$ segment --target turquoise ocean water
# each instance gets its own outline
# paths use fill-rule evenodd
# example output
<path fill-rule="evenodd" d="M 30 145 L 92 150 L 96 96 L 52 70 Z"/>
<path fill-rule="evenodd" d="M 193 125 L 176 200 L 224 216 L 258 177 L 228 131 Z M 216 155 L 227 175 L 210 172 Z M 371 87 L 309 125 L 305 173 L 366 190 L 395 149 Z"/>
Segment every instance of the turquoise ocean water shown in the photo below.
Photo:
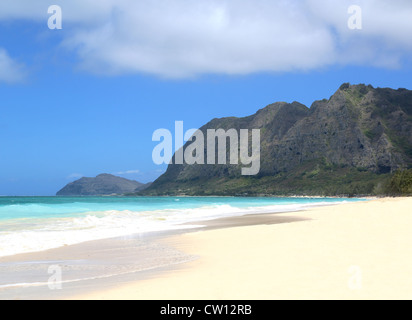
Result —
<path fill-rule="evenodd" d="M 302 210 L 312 206 L 335 204 L 346 202 L 358 201 L 362 199 L 310 198 L 244 198 L 196 197 L 192 198 L 180 197 L 141 197 L 137 198 L 123 197 L 0 197 L 0 257 L 23 253 L 40 251 L 83 242 L 149 232 L 192 228 L 201 226 L 200 221 L 210 220 L 225 217 L 238 216 L 250 214 L 282 212 Z"/>

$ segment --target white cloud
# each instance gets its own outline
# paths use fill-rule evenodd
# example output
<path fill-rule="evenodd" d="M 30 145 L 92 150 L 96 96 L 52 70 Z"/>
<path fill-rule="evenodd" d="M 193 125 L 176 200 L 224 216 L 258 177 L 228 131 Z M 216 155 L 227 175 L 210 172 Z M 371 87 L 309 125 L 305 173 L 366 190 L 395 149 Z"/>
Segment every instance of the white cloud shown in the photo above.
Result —
<path fill-rule="evenodd" d="M 141 0 L 130 2 L 126 8 L 118 7 L 108 22 L 92 28 L 84 28 L 65 41 L 67 46 L 77 51 L 82 60 L 82 67 L 88 70 L 113 74 L 143 72 L 166 77 L 189 77 L 205 73 L 246 74 L 263 71 L 286 71 L 296 69 L 311 69 L 333 62 L 333 40 L 327 28 L 308 17 L 300 7 L 290 5 L 288 1 L 231 1 L 212 0 L 202 1 L 171 0 L 166 1 Z"/>
<path fill-rule="evenodd" d="M 399 67 L 404 59 L 410 59 L 412 48 L 410 33 L 412 29 L 412 0 L 300 0 L 146 0 L 61 0 L 65 38 L 62 45 L 77 54 L 82 68 L 90 72 L 107 74 L 148 73 L 163 77 L 182 78 L 211 73 L 224 74 L 246 74 L 271 71 L 311 70 L 334 64 L 372 65 L 382 67 Z M 30 19 L 47 21 L 47 8 L 51 4 L 49 0 L 3 0 L 0 4 L 0 19 Z M 363 10 L 363 29 L 354 31 L 347 28 L 348 8 L 356 2 Z"/>
<path fill-rule="evenodd" d="M 129 170 L 127 171 L 123 171 L 115 173 L 117 175 L 125 175 L 136 174 L 140 174 L 140 170 Z"/>
<path fill-rule="evenodd" d="M 11 58 L 8 54 L 6 50 L 0 48 L 0 82 L 13 83 L 22 82 L 25 78 L 25 73 L 23 65 L 17 62 Z"/>
<path fill-rule="evenodd" d="M 335 34 L 336 58 L 336 63 L 347 64 L 353 64 L 368 65 L 389 68 L 395 68 L 400 67 L 404 58 L 410 59 L 412 52 L 412 43 L 410 34 L 412 29 L 412 1 L 408 0 L 360 0 L 356 1 L 348 0 L 333 0 L 329 1 L 313 0 L 307 0 L 309 6 L 313 15 L 317 17 L 320 21 L 324 21 Z M 355 3 L 362 9 L 362 30 L 350 30 L 347 26 L 347 21 L 349 16 L 347 13 L 348 6 Z"/>

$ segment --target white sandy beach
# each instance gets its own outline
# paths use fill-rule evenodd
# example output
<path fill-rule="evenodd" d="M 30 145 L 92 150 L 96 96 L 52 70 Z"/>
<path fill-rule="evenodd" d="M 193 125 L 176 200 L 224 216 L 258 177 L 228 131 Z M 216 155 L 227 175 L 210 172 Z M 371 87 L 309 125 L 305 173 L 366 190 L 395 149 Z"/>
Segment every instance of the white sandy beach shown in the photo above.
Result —
<path fill-rule="evenodd" d="M 318 208 L 303 212 L 282 214 L 281 216 L 310 219 L 310 220 L 279 224 L 242 226 L 189 233 L 166 238 L 162 240 L 165 245 L 172 246 L 189 254 L 199 256 L 198 260 L 181 265 L 178 269 L 163 272 L 149 279 L 126 284 L 117 288 L 74 297 L 74 299 L 335 299 L 412 299 L 412 198 L 399 198 L 397 199 L 382 199 L 365 202 Z"/>

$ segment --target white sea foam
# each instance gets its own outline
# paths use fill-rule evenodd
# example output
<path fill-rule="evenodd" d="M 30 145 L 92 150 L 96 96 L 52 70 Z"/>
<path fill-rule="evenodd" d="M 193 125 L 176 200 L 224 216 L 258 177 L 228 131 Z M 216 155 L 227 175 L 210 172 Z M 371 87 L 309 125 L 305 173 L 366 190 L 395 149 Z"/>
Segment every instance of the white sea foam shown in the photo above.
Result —
<path fill-rule="evenodd" d="M 328 202 L 318 202 L 316 203 L 304 203 L 241 208 L 228 205 L 214 205 L 191 209 L 169 209 L 154 211 L 145 211 L 137 212 L 126 210 L 120 211 L 114 210 L 88 213 L 74 217 L 22 220 L 9 221 L 0 227 L 0 257 L 8 256 L 23 253 L 35 252 L 96 240 L 106 239 L 150 232 L 193 228 L 200 227 L 199 221 L 211 220 L 220 218 L 254 214 L 299 211 L 314 206 L 337 204 Z"/>

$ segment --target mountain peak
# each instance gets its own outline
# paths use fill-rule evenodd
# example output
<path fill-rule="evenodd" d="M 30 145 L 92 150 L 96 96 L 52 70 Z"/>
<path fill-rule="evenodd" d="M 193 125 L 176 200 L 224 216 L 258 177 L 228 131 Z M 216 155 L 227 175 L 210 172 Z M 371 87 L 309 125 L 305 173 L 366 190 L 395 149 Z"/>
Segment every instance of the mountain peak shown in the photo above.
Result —
<path fill-rule="evenodd" d="M 123 179 L 125 178 L 118 177 L 114 175 L 105 173 L 101 174 L 99 174 L 99 175 L 95 177 L 97 178 L 119 178 Z"/>
<path fill-rule="evenodd" d="M 115 176 L 111 174 L 104 173 L 99 175 L 94 178 L 90 178 L 84 177 L 80 179 L 70 183 L 67 185 L 57 193 L 57 196 L 89 196 L 112 195 L 122 195 L 127 193 L 131 193 L 143 190 L 147 185 L 141 183 L 133 180 L 129 180 L 125 178 Z"/>

